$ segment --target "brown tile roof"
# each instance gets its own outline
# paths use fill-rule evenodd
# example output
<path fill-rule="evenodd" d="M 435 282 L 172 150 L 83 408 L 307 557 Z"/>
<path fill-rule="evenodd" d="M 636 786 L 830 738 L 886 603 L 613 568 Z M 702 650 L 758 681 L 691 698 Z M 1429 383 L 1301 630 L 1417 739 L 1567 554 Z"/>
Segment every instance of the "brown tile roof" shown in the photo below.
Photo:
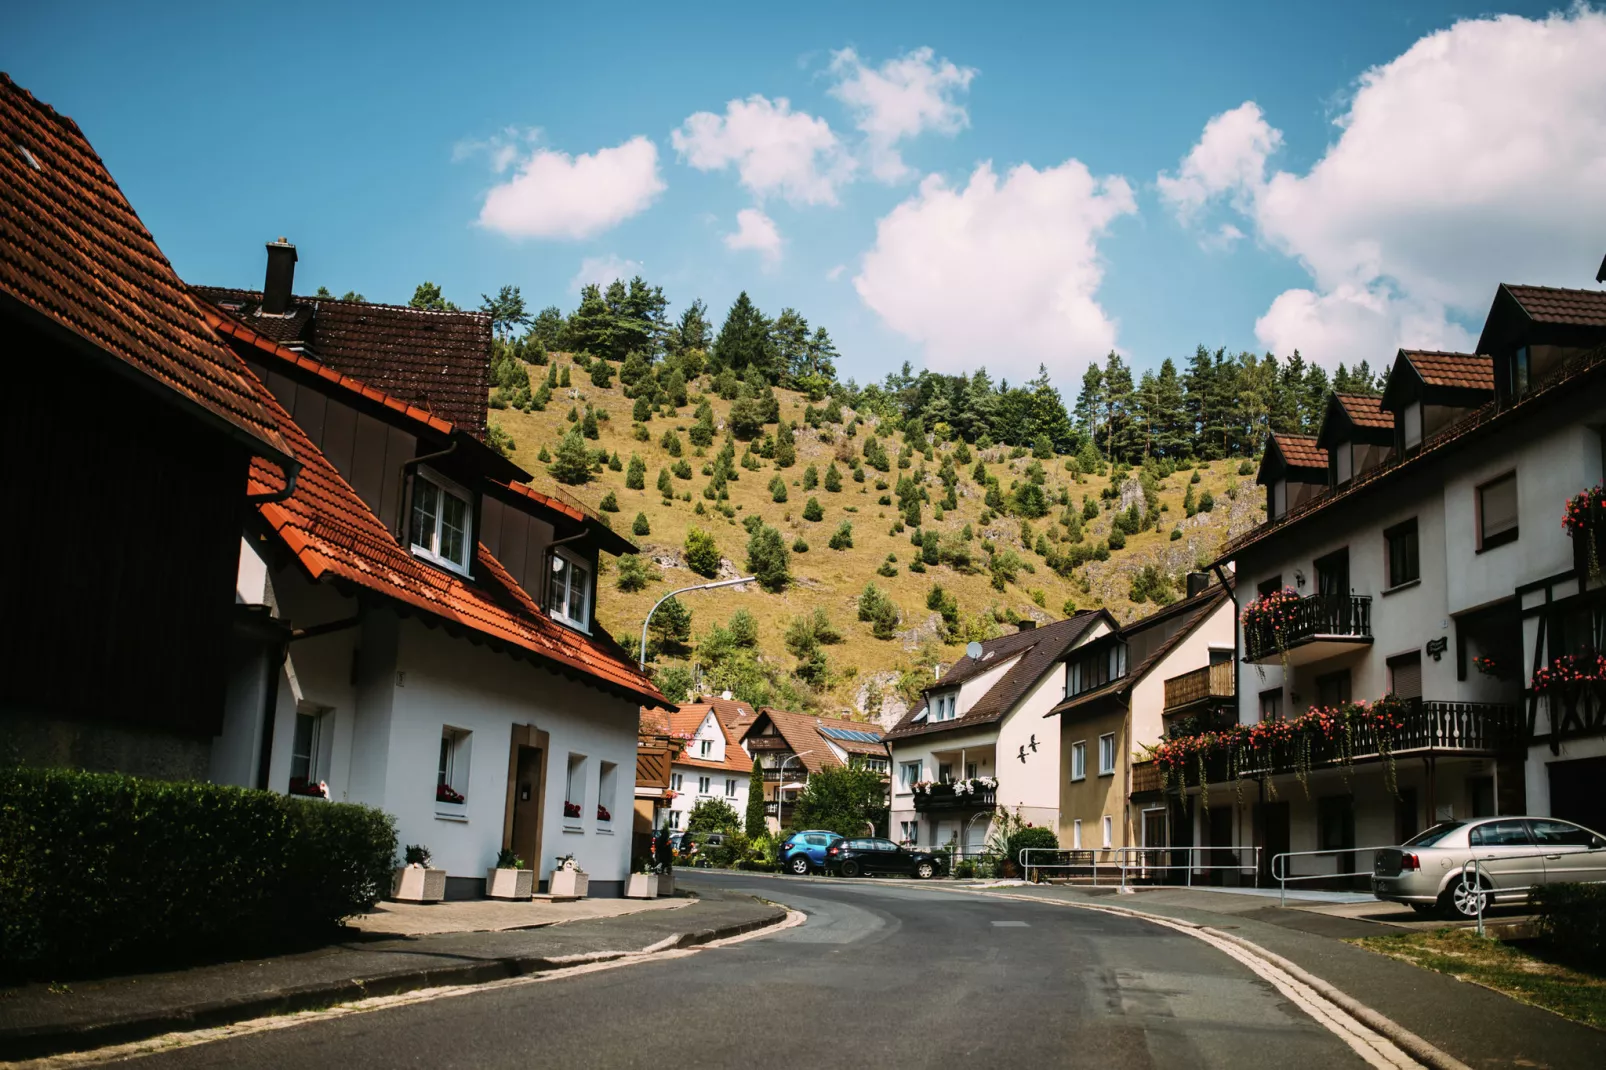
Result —
<path fill-rule="evenodd" d="M 272 417 L 258 399 L 241 361 L 210 332 L 175 272 L 77 125 L 0 73 L 0 293 L 163 386 L 188 407 L 262 453 L 279 460 L 289 452 Z"/>
<path fill-rule="evenodd" d="M 1274 521 L 1270 521 L 1235 538 L 1223 547 L 1214 563 L 1225 562 L 1267 538 L 1397 475 L 1404 470 L 1411 470 L 1470 439 L 1492 433 L 1540 407 L 1557 401 L 1594 384 L 1606 367 L 1606 344 L 1573 356 L 1515 401 L 1494 398 L 1426 438 L 1418 451 L 1402 456 L 1397 455 L 1359 474 L 1348 483 L 1313 496 Z"/>
<path fill-rule="evenodd" d="M 741 738 L 746 740 L 757 725 L 768 719 L 798 758 L 804 772 L 812 773 L 821 769 L 842 767 L 843 763 L 832 750 L 831 743 L 852 754 L 862 754 L 884 757 L 886 753 L 883 745 L 836 739 L 830 740 L 819 730 L 824 727 L 834 727 L 856 731 L 881 734 L 879 728 L 872 723 L 794 713 L 762 706 L 756 718 L 743 729 Z"/>
<path fill-rule="evenodd" d="M 888 741 L 994 723 L 1006 716 L 1020 700 L 1087 630 L 1102 619 L 1115 630 L 1115 620 L 1104 610 L 1086 610 L 1063 620 L 984 642 L 982 659 L 962 658 L 938 681 L 925 690 L 946 689 L 989 670 L 1002 659 L 1018 655 L 1018 659 L 984 695 L 955 718 L 932 724 L 916 719 L 927 709 L 924 701 L 915 707 L 886 734 Z"/>
<path fill-rule="evenodd" d="M 1381 408 L 1381 395 L 1334 394 L 1334 396 L 1348 419 L 1356 426 L 1361 428 L 1393 430 L 1395 417 Z"/>
<path fill-rule="evenodd" d="M 1491 357 L 1483 355 L 1437 351 L 1400 350 L 1401 354 L 1406 358 L 1426 385 L 1486 391 L 1494 391 L 1493 361 Z"/>
<path fill-rule="evenodd" d="M 303 295 L 292 297 L 291 314 L 282 318 L 260 315 L 261 292 L 217 287 L 195 287 L 196 293 L 256 330 L 282 342 L 307 346 L 318 361 L 355 377 L 396 398 L 416 405 L 483 439 L 486 429 L 492 332 L 488 314 L 474 311 L 428 311 L 405 306 L 352 302 Z"/>
<path fill-rule="evenodd" d="M 1598 290 L 1566 289 L 1538 286 L 1505 284 L 1504 288 L 1509 292 L 1532 320 L 1539 323 L 1595 327 L 1606 327 L 1606 291 Z"/>
<path fill-rule="evenodd" d="M 558 671 L 650 705 L 669 705 L 653 684 L 638 671 L 632 658 L 604 633 L 589 637 L 552 621 L 481 543 L 476 546 L 477 576 L 475 582 L 426 564 L 407 552 L 257 378 L 247 369 L 260 401 L 282 428 L 302 466 L 295 492 L 285 501 L 258 505 L 259 512 L 312 580 L 329 582 L 378 594 L 451 630 L 469 631 Z M 282 491 L 285 481 L 277 469 L 256 460 L 250 471 L 249 488 L 254 494 Z"/>
<path fill-rule="evenodd" d="M 1269 437 L 1275 444 L 1289 467 L 1326 469 L 1328 465 L 1328 455 L 1326 450 L 1319 447 L 1314 436 L 1298 435 L 1283 433 L 1272 433 Z"/>
<path fill-rule="evenodd" d="M 685 765 L 697 768 L 744 774 L 750 773 L 752 760 L 740 747 L 736 737 L 725 726 L 721 718 L 715 714 L 726 740 L 720 760 L 701 759 L 690 749 L 690 740 L 713 708 L 705 704 L 687 704 L 668 714 L 668 730 L 670 734 L 689 740 L 683 753 L 672 760 L 675 765 Z"/>

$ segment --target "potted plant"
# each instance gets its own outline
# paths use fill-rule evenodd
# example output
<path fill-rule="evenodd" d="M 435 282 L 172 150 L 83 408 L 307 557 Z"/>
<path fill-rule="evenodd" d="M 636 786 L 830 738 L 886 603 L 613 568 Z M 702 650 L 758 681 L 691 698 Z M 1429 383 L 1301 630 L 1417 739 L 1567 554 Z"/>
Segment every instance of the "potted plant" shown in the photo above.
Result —
<path fill-rule="evenodd" d="M 558 856 L 549 884 L 549 892 L 553 897 L 570 898 L 582 898 L 588 895 L 589 875 L 580 868 L 572 855 Z"/>
<path fill-rule="evenodd" d="M 655 899 L 658 892 L 658 876 L 652 862 L 648 859 L 638 863 L 637 871 L 630 874 L 626 885 L 625 897 L 636 899 Z"/>
<path fill-rule="evenodd" d="M 392 898 L 401 901 L 434 903 L 444 899 L 446 870 L 430 868 L 431 853 L 427 847 L 422 845 L 406 845 L 403 865 L 395 870 L 393 882 Z"/>
<path fill-rule="evenodd" d="M 1573 541 L 1577 568 L 1592 580 L 1602 577 L 1602 562 L 1606 555 L 1606 482 L 1582 491 L 1568 501 L 1563 520 L 1564 528 Z"/>
<path fill-rule="evenodd" d="M 487 898 L 518 900 L 527 900 L 532 897 L 534 889 L 534 871 L 525 867 L 523 860 L 509 848 L 502 848 L 499 853 L 494 867 L 487 874 L 486 894 Z"/>

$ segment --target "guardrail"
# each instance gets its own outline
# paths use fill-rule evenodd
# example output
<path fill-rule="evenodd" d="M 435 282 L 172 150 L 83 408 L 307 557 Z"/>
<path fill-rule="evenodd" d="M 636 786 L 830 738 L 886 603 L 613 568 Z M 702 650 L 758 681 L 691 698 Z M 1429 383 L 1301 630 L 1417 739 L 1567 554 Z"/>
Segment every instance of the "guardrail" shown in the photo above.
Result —
<path fill-rule="evenodd" d="M 1206 874 L 1214 872 L 1258 873 L 1261 848 L 1247 845 L 1233 846 L 1200 846 L 1099 848 L 1095 849 L 1027 848 L 1020 849 L 1018 862 L 1028 881 L 1045 871 L 1062 871 L 1069 877 L 1089 875 L 1094 886 L 1099 886 L 1100 872 L 1113 873 L 1112 880 L 1124 889 L 1129 883 L 1129 874 L 1136 873 L 1146 877 L 1157 872 L 1169 873 L 1179 869 L 1184 871 L 1184 885 L 1191 887 L 1194 873 Z M 1188 857 L 1184 863 L 1149 861 L 1152 856 L 1174 856 L 1185 852 Z M 1216 854 L 1225 854 L 1229 860 L 1221 863 L 1204 860 Z"/>
<path fill-rule="evenodd" d="M 1351 872 L 1335 872 L 1295 875 L 1288 873 L 1285 860 L 1293 858 L 1335 857 L 1368 853 L 1373 853 L 1375 863 L 1375 851 L 1398 849 L 1398 844 L 1298 852 L 1285 852 L 1274 855 L 1271 866 L 1271 878 L 1279 883 L 1280 905 L 1286 906 L 1286 885 L 1291 881 L 1329 880 L 1364 876 L 1370 879 L 1374 872 L 1373 867 Z"/>
<path fill-rule="evenodd" d="M 1606 855 L 1606 848 L 1586 848 L 1572 851 L 1553 850 L 1513 855 L 1485 855 L 1481 859 L 1475 854 L 1460 866 L 1460 879 L 1464 889 L 1468 884 L 1468 869 L 1471 868 L 1476 882 L 1470 894 L 1476 903 L 1477 932 L 1479 936 L 1484 936 L 1484 906 L 1493 894 L 1497 894 L 1503 890 L 1490 873 L 1483 867 L 1482 863 L 1496 861 L 1516 861 L 1532 859 L 1561 860 L 1564 856 L 1575 858 L 1582 856 L 1592 857 Z M 1606 880 L 1594 881 L 1570 881 L 1564 883 L 1597 884 L 1606 883 Z M 1483 892 L 1484 878 L 1488 878 L 1488 893 Z"/>

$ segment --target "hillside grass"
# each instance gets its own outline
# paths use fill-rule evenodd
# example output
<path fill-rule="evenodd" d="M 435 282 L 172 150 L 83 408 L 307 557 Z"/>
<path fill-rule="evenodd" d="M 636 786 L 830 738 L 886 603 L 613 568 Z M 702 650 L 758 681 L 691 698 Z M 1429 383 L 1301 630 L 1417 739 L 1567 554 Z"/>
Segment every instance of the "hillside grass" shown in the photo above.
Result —
<path fill-rule="evenodd" d="M 806 398 L 777 388 L 781 417 L 796 424 L 796 464 L 785 470 L 762 458 L 758 471 L 739 467 L 728 489 L 736 518 L 727 520 L 702 498 L 703 467 L 720 449 L 730 404 L 708 393 L 719 431 L 702 458 L 686 438 L 705 379 L 692 385 L 690 403 L 671 418 L 654 414 L 646 443 L 633 438 L 632 403 L 618 386 L 595 388 L 584 370 L 574 365 L 571 388 L 555 390 L 544 411 L 491 410 L 490 419 L 514 439 L 513 460 L 532 473 L 537 488 L 555 484 L 537 455 L 543 446 L 551 453 L 571 426 L 566 413 L 589 404 L 609 415 L 588 447 L 617 453 L 626 470 L 634 453 L 646 463 L 645 490 L 626 489 L 626 471 L 603 470 L 582 486 L 565 486 L 562 490 L 596 509 L 611 490 L 620 510 L 607 515 L 614 529 L 634 539 L 648 558 L 675 559 L 679 567 L 649 567 L 656 580 L 639 593 L 617 590 L 615 562 L 605 558 L 597 618 L 627 649 L 635 650 L 644 614 L 666 591 L 703 581 L 684 565 L 682 550 L 689 527 L 710 531 L 737 576 L 745 567 L 748 536 L 740 521 L 753 513 L 781 532 L 789 548 L 800 534 L 810 550 L 790 555 L 794 583 L 784 594 L 765 593 L 755 584 L 688 595 L 695 636 L 744 607 L 759 621 L 761 651 L 788 670 L 794 663 L 782 640 L 791 617 L 821 607 L 828 613 L 846 641 L 828 648 L 833 682 L 819 695 L 825 710 L 857 710 L 867 679 L 886 692 L 893 674 L 950 663 L 962 653 L 965 638 L 946 644 L 925 601 L 934 582 L 953 594 L 968 619 L 1014 614 L 1044 622 L 1061 619 L 1068 599 L 1079 609 L 1106 607 L 1124 623 L 1160 608 L 1129 600 L 1130 572 L 1145 563 L 1187 557 L 1166 570 L 1173 574 L 1211 556 L 1228 535 L 1231 487 L 1257 501 L 1263 496 L 1235 459 L 1208 464 L 1194 490 L 1213 494 L 1217 508 L 1187 524 L 1187 540 L 1170 540 L 1170 529 L 1184 518 L 1183 501 L 1192 471 L 1181 469 L 1161 483 L 1162 520 L 1159 528 L 1134 535 L 1107 562 L 1084 565 L 1071 579 L 1056 575 L 1020 538 L 1021 520 L 1000 515 L 981 525 L 985 488 L 974 481 L 970 470 L 981 456 L 1007 495 L 1011 482 L 1024 479 L 1031 455 L 1010 460 L 1008 446 L 972 451 L 971 464 L 959 466 L 958 507 L 936 521 L 932 507 L 944 494 L 937 470 L 956 444 L 938 445 L 933 462 L 916 453 L 907 474 L 896 466 L 902 435 L 880 434 L 893 465 L 887 474 L 865 466 L 866 483 L 853 482 L 850 465 L 838 461 L 842 491 L 830 493 L 822 485 L 845 425 L 823 425 L 819 431 L 802 425 Z M 944 533 L 973 525 L 972 553 L 981 567 L 969 576 L 939 564 L 918 575 L 907 568 L 919 554 L 907 529 L 897 534 L 896 482 L 925 465 L 931 502 L 923 506 L 924 527 Z M 1086 494 L 1101 505 L 1100 515 L 1083 526 L 1085 543 L 1107 538 L 1113 512 L 1099 496 L 1109 477 L 1070 475 L 1063 456 L 1041 461 L 1054 499 L 1063 486 L 1078 507 Z M 857 617 L 857 599 L 868 581 L 888 594 L 900 610 L 899 638 L 879 641 Z M 1036 566 L 1002 591 L 993 588 L 981 543 L 988 536 Z M 672 479 L 676 494 L 690 493 L 692 500 L 666 503 L 655 487 L 659 471 L 675 464 L 659 439 L 670 426 L 679 430 L 691 479 Z M 833 551 L 827 541 L 844 519 L 853 522 L 853 548 Z M 1034 538 L 1057 522 L 1062 508 L 1055 503 L 1047 516 L 1030 522 Z M 774 503 L 768 483 L 778 471 L 787 483 L 788 501 Z M 805 521 L 802 513 L 811 494 L 823 506 L 823 520 Z M 802 490 L 804 471 L 816 464 L 822 484 L 813 491 Z M 649 519 L 651 534 L 631 536 L 631 524 L 639 511 Z M 850 442 L 856 457 L 876 423 L 871 419 Z M 1237 512 L 1258 520 L 1264 511 L 1246 500 Z M 876 575 L 890 554 L 895 557 L 896 576 Z M 530 367 L 532 382 L 547 369 Z M 1249 525 L 1240 516 L 1233 533 Z M 747 446 L 737 441 L 738 461 Z M 877 504 L 884 493 L 893 504 Z M 700 501 L 707 514 L 694 515 Z"/>

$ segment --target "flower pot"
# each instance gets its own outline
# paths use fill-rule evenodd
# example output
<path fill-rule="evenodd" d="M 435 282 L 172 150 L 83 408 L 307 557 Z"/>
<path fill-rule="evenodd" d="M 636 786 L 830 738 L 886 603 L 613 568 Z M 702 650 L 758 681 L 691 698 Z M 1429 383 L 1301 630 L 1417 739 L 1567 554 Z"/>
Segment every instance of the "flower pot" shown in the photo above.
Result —
<path fill-rule="evenodd" d="M 552 896 L 584 898 L 588 893 L 589 876 L 586 872 L 577 868 L 561 868 L 555 869 L 549 882 L 549 891 Z"/>
<path fill-rule="evenodd" d="M 444 869 L 427 868 L 419 865 L 409 865 L 397 869 L 394 874 L 392 898 L 400 901 L 423 902 L 438 902 L 444 899 L 446 873 Z"/>
<path fill-rule="evenodd" d="M 529 869 L 493 868 L 488 871 L 485 895 L 489 898 L 515 900 L 528 900 L 533 896 L 535 871 Z"/>
<path fill-rule="evenodd" d="M 634 873 L 629 876 L 625 894 L 625 898 L 642 899 L 651 899 L 656 898 L 659 878 L 657 874 Z"/>
<path fill-rule="evenodd" d="M 661 897 L 666 896 L 673 896 L 674 892 L 674 876 L 672 870 L 671 872 L 657 875 L 657 895 Z"/>

